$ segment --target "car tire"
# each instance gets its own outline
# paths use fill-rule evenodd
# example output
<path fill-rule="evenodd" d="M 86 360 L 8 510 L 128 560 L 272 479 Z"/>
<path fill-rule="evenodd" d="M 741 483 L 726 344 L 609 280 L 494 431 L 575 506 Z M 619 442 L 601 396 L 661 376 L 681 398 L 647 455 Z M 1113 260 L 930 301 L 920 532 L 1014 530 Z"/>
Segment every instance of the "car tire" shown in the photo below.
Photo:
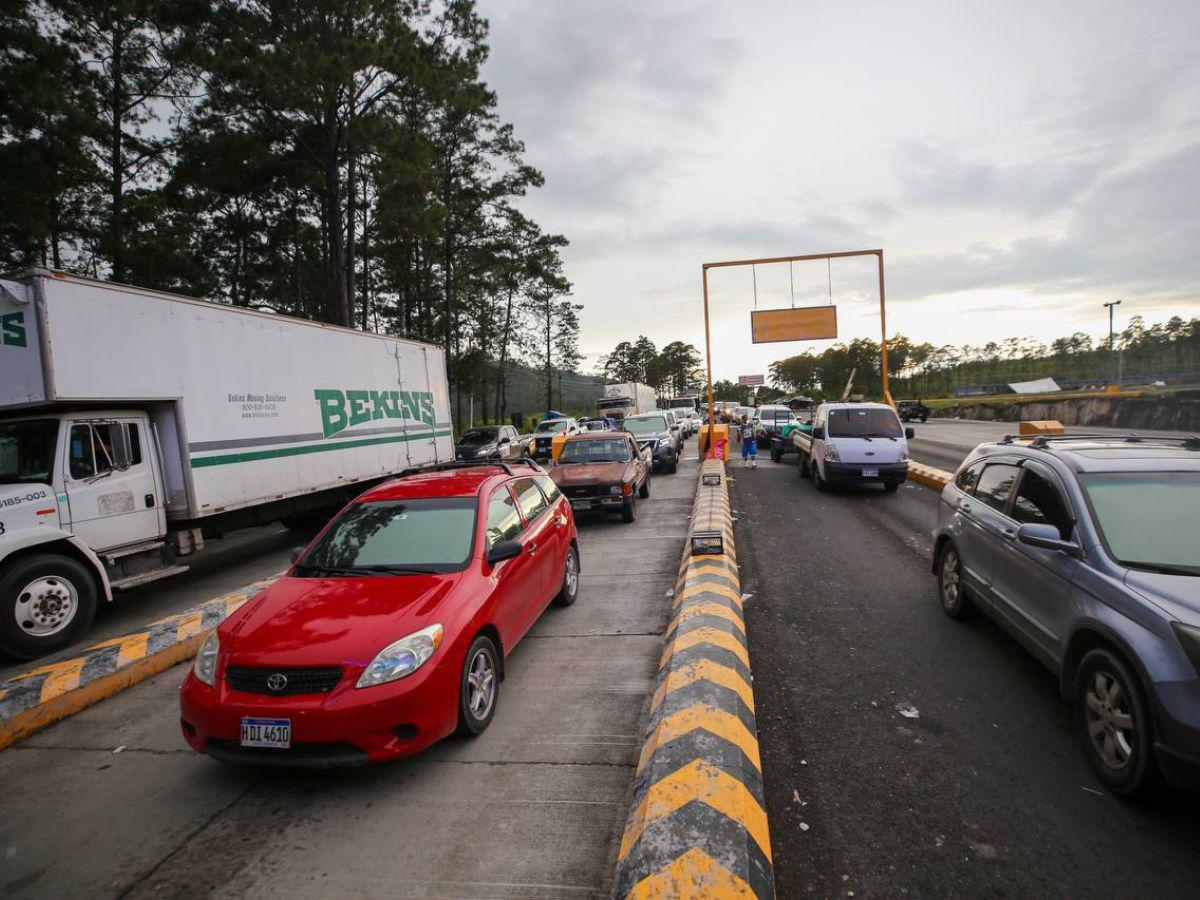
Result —
<path fill-rule="evenodd" d="M 817 491 L 823 493 L 828 492 L 828 484 L 825 479 L 821 476 L 819 465 L 814 462 L 811 466 L 811 475 L 813 483 Z"/>
<path fill-rule="evenodd" d="M 926 422 L 928 417 L 923 415 L 924 416 L 921 416 L 919 421 L 923 424 Z"/>
<path fill-rule="evenodd" d="M 571 543 L 564 565 L 564 572 L 563 581 L 559 592 L 555 598 L 555 606 L 566 607 L 574 604 L 578 596 L 579 586 L 579 576 L 580 570 L 578 548 Z"/>
<path fill-rule="evenodd" d="M 37 554 L 15 561 L 0 582 L 0 653 L 19 660 L 34 659 L 67 647 L 79 640 L 87 631 L 96 613 L 98 602 L 97 583 L 91 571 L 77 559 L 57 554 Z"/>
<path fill-rule="evenodd" d="M 961 558 L 956 546 L 951 543 L 945 543 L 938 556 L 937 580 L 937 594 L 943 610 L 950 618 L 958 620 L 966 619 L 973 614 L 975 608 L 963 585 Z"/>
<path fill-rule="evenodd" d="M 1129 664 L 1116 653 L 1106 648 L 1097 648 L 1088 652 L 1081 661 L 1076 672 L 1074 697 L 1076 714 L 1085 755 L 1094 774 L 1113 793 L 1128 799 L 1141 799 L 1155 793 L 1161 784 L 1153 753 L 1153 725 L 1149 706 L 1144 697 L 1140 682 Z"/>
<path fill-rule="evenodd" d="M 457 734 L 466 737 L 473 737 L 483 732 L 490 724 L 494 716 L 498 700 L 500 676 L 499 655 L 495 643 L 486 635 L 480 635 L 475 638 L 466 654 L 461 675 Z"/>
<path fill-rule="evenodd" d="M 673 461 L 667 466 L 666 470 L 667 474 L 676 474 L 678 469 L 678 461 Z"/>
<path fill-rule="evenodd" d="M 647 472 L 642 484 L 639 489 L 638 496 L 643 499 L 650 497 L 651 490 L 650 477 L 651 477 L 649 472 Z"/>
<path fill-rule="evenodd" d="M 778 447 L 773 444 L 772 445 L 770 453 L 771 459 L 774 463 L 780 463 L 782 460 L 782 452 Z"/>
<path fill-rule="evenodd" d="M 896 493 L 900 486 L 899 482 L 884 483 L 884 488 L 887 493 Z"/>
<path fill-rule="evenodd" d="M 636 498 L 631 496 L 622 506 L 621 516 L 623 523 L 632 523 L 636 521 Z"/>

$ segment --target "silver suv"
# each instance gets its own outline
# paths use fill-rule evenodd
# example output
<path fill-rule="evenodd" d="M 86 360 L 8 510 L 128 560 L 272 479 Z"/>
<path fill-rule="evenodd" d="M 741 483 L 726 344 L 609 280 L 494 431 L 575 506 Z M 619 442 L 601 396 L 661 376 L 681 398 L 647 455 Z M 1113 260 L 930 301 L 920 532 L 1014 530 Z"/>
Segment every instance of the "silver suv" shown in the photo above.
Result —
<path fill-rule="evenodd" d="M 986 612 L 1058 676 L 1062 695 L 1074 703 L 1084 751 L 1098 778 L 1113 792 L 1126 796 L 1146 794 L 1162 776 L 1178 787 L 1200 788 L 1200 439 L 1067 435 L 1021 440 L 1013 437 L 976 447 L 941 494 L 932 554 L 939 598 L 946 613 L 958 619 L 977 609 Z"/>

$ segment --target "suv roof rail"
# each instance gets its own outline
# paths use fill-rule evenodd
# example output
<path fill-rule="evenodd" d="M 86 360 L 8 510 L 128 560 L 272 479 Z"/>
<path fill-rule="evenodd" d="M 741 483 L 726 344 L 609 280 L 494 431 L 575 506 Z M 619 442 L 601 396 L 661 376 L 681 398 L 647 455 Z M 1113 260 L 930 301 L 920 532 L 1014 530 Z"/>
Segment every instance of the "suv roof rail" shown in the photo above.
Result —
<path fill-rule="evenodd" d="M 1130 443 L 1138 443 L 1150 441 L 1178 443 L 1187 449 L 1200 450 L 1200 436 L 1193 435 L 1180 437 L 1157 436 L 1132 433 L 1122 435 L 1116 434 L 1079 432 L 1081 433 L 1066 433 L 1058 435 L 1021 435 L 1007 434 L 997 443 L 1004 444 L 1012 444 L 1018 441 L 1029 440 L 1032 448 L 1046 448 L 1051 442 L 1084 440 L 1119 441 Z"/>
<path fill-rule="evenodd" d="M 474 468 L 489 467 L 499 467 L 508 475 L 514 475 L 513 466 L 526 466 L 538 472 L 543 471 L 542 467 L 533 459 L 522 459 L 513 461 L 497 460 L 460 460 L 429 464 L 404 469 L 395 477 L 402 478 L 418 474 Z"/>

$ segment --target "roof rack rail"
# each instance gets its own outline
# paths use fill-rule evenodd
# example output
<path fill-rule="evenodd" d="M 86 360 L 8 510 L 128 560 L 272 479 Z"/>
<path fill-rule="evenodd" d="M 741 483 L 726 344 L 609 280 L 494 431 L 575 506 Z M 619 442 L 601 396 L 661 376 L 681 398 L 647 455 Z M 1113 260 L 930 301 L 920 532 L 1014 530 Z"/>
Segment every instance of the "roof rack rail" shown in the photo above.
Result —
<path fill-rule="evenodd" d="M 484 467 L 499 467 L 508 475 L 514 475 L 513 466 L 527 466 L 539 472 L 544 471 L 537 461 L 530 458 L 523 458 L 519 460 L 508 461 L 502 460 L 459 460 L 435 463 L 411 467 L 402 470 L 396 477 L 402 478 L 425 473 Z"/>
<path fill-rule="evenodd" d="M 1121 441 L 1128 443 L 1138 443 L 1149 441 L 1179 443 L 1186 448 L 1200 450 L 1200 436 L 1193 435 L 1178 437 L 1143 435 L 1132 433 L 1127 434 L 1095 433 L 1080 432 L 1055 435 L 1021 435 L 1007 434 L 998 442 L 1002 444 L 1012 444 L 1018 441 L 1029 441 L 1029 446 L 1036 448 L 1044 448 L 1053 442 L 1062 441 L 1090 440 Z"/>

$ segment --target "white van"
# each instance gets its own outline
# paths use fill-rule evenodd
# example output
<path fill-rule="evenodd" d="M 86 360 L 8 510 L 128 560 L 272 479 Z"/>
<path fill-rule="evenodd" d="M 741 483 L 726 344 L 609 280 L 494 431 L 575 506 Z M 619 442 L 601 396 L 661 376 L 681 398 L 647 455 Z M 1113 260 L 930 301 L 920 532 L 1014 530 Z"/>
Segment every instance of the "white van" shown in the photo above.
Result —
<path fill-rule="evenodd" d="M 908 439 L 914 436 L 914 429 L 903 427 L 896 412 L 890 405 L 876 403 L 827 403 L 819 406 L 814 416 L 811 435 L 797 429 L 791 436 L 800 454 L 798 463 L 802 477 L 811 477 L 818 491 L 824 491 L 830 483 L 882 483 L 886 491 L 893 492 L 906 480 L 908 463 Z"/>

